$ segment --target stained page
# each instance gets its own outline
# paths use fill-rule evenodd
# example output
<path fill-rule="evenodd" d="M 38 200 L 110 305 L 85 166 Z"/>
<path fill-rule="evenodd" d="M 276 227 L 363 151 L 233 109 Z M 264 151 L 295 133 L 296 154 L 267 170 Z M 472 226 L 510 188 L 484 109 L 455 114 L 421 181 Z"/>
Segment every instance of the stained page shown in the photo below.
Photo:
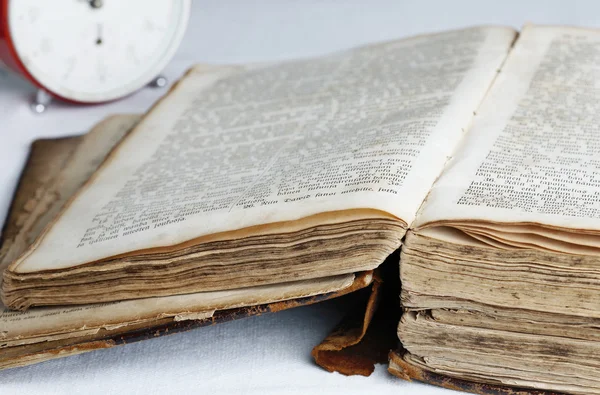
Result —
<path fill-rule="evenodd" d="M 211 73 L 204 68 L 192 70 L 142 121 L 118 148 L 33 249 L 10 268 L 18 273 L 65 268 L 136 250 L 173 245 L 202 236 L 272 222 L 293 220 L 328 211 L 367 208 L 378 209 L 409 223 L 471 119 L 472 114 L 489 87 L 514 37 L 514 32 L 506 28 L 476 28 L 419 37 L 356 49 L 322 58 L 247 69 L 220 68 Z"/>
<path fill-rule="evenodd" d="M 111 330 L 134 324 L 145 323 L 151 326 L 152 322 L 164 318 L 171 318 L 176 321 L 200 319 L 211 317 L 214 311 L 246 306 L 258 305 L 334 292 L 350 287 L 353 283 L 354 275 L 350 274 L 317 279 L 222 291 L 203 292 L 180 295 L 84 305 L 73 307 L 57 307 L 33 308 L 26 311 L 11 311 L 0 304 L 0 350 L 4 347 L 42 341 L 44 337 L 58 339 L 93 334 L 102 329 Z"/>
<path fill-rule="evenodd" d="M 600 230 L 600 32 L 586 29 L 561 27 L 527 26 L 523 31 L 492 89 L 476 115 L 473 125 L 460 149 L 435 185 L 414 226 L 419 227 L 435 221 L 460 220 L 481 220 L 497 222 L 532 222 L 552 226 L 579 229 Z"/>

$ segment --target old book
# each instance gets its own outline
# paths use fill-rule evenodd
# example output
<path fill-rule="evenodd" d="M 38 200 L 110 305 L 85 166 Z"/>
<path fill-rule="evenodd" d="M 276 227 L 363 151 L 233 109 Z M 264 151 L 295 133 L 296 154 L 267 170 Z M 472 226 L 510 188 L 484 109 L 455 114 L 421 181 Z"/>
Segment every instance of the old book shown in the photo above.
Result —
<path fill-rule="evenodd" d="M 405 349 L 392 355 L 389 369 L 400 376 L 478 392 L 496 393 L 501 386 L 521 387 L 516 393 L 543 391 L 584 394 L 600 394 L 600 213 L 600 31 L 574 28 L 527 26 L 521 33 L 490 91 L 474 117 L 470 130 L 430 192 L 404 242 L 401 254 L 400 274 L 402 285 L 401 298 L 404 311 L 397 333 Z"/>
<path fill-rule="evenodd" d="M 318 58 L 268 65 L 218 67 L 198 66 L 189 71 L 164 98 L 159 101 L 122 140 L 37 239 L 21 254 L 8 251 L 10 263 L 3 276 L 2 299 L 7 307 L 23 310 L 40 305 L 80 305 L 212 291 L 228 291 L 345 275 L 375 269 L 399 244 L 436 178 L 462 136 L 509 50 L 516 32 L 502 27 L 479 27 L 373 45 Z"/>
<path fill-rule="evenodd" d="M 471 390 L 508 387 L 596 394 L 598 302 L 597 279 L 600 186 L 598 178 L 597 80 L 600 33 L 584 29 L 528 26 L 518 35 L 511 28 L 480 27 L 423 36 L 359 48 L 324 57 L 272 65 L 195 67 L 133 128 L 49 222 L 32 244 L 20 241 L 5 250 L 2 299 L 9 308 L 25 310 L 35 306 L 59 306 L 63 310 L 127 303 L 161 303 L 167 298 L 202 298 L 218 294 L 247 306 L 261 288 L 299 298 L 282 289 L 306 290 L 310 284 L 315 294 L 336 295 L 369 283 L 363 279 L 404 241 L 401 256 L 402 303 L 405 310 L 397 332 L 405 350 L 392 356 L 390 370 L 403 378 L 430 379 L 435 383 L 469 382 Z M 341 343 L 353 345 L 367 333 L 368 316 L 355 336 L 335 336 L 317 352 L 327 360 Z M 196 319 L 211 309 L 205 304 L 189 313 Z M 162 305 L 152 313 L 174 315 Z M 128 316 L 120 320 L 145 325 Z M 215 311 L 228 306 L 212 305 Z M 65 169 L 78 169 L 72 162 Z"/>
<path fill-rule="evenodd" d="M 346 294 L 368 286 L 374 278 L 370 271 L 355 274 L 343 275 L 227 291 L 219 291 L 69 307 L 32 308 L 24 312 L 12 311 L 0 306 L 0 369 L 25 365 L 50 359 L 114 346 L 221 322 L 312 303 Z M 139 120 L 137 115 L 113 116 L 102 122 L 87 135 L 53 140 L 39 140 L 34 143 L 11 207 L 3 232 L 4 243 L 0 255 L 0 265 L 9 264 L 11 254 L 17 254 L 27 248 L 70 197 L 99 165 L 108 153 Z"/>

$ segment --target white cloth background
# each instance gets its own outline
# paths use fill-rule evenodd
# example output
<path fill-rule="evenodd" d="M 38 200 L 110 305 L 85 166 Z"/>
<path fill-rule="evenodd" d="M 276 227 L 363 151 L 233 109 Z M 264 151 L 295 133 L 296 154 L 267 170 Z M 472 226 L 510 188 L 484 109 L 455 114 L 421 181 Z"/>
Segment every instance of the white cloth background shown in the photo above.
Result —
<path fill-rule="evenodd" d="M 48 362 L 42 364 L 0 372 L 0 394 L 162 394 L 180 393 L 243 394 L 300 394 L 313 393 L 336 394 L 441 394 L 449 391 L 416 383 L 408 383 L 392 378 L 381 365 L 371 377 L 348 377 L 328 373 L 314 366 L 309 354 L 312 347 L 323 339 L 348 307 L 338 300 L 322 304 L 200 329 L 190 332 Z M 567 0 L 439 1 L 308 0 L 302 1 L 194 0 L 192 17 L 186 37 L 175 58 L 164 73 L 172 82 L 195 62 L 236 63 L 284 59 L 316 55 L 374 41 L 392 39 L 420 33 L 480 24 L 510 25 L 518 28 L 525 23 L 564 24 L 600 27 L 600 2 Z M 82 133 L 107 115 L 118 112 L 143 112 L 166 90 L 148 88 L 119 102 L 106 105 L 83 107 L 55 104 L 44 115 L 35 115 L 29 110 L 28 100 L 33 91 L 26 83 L 0 71 L 0 217 L 4 216 L 32 140 L 38 137 L 53 137 Z"/>

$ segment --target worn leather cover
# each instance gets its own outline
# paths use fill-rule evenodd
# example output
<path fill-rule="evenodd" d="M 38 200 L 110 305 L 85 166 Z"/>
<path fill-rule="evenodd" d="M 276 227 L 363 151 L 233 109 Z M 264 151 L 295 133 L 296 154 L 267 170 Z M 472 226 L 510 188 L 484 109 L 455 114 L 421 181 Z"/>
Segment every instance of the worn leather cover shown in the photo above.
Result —
<path fill-rule="evenodd" d="M 327 337 L 324 341 L 313 349 L 312 355 L 316 363 L 330 372 L 338 372 L 345 375 L 358 375 L 369 376 L 374 370 L 377 363 L 384 364 L 388 363 L 388 353 L 398 347 L 397 327 L 400 315 L 399 294 L 400 289 L 399 276 L 399 251 L 391 255 L 376 271 L 372 286 L 355 294 L 355 300 L 351 302 L 354 307 L 349 313 Z"/>

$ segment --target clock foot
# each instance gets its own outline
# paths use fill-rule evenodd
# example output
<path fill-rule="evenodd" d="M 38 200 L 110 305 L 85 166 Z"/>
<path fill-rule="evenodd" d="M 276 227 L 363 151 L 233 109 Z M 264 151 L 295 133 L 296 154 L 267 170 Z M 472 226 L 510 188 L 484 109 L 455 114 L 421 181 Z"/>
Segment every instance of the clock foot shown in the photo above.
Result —
<path fill-rule="evenodd" d="M 149 86 L 156 88 L 161 88 L 165 87 L 168 83 L 168 79 L 164 76 L 162 75 L 160 75 L 150 82 Z"/>
<path fill-rule="evenodd" d="M 52 97 L 49 93 L 39 88 L 36 92 L 31 104 L 32 111 L 38 114 L 45 112 L 48 106 L 52 102 Z"/>

